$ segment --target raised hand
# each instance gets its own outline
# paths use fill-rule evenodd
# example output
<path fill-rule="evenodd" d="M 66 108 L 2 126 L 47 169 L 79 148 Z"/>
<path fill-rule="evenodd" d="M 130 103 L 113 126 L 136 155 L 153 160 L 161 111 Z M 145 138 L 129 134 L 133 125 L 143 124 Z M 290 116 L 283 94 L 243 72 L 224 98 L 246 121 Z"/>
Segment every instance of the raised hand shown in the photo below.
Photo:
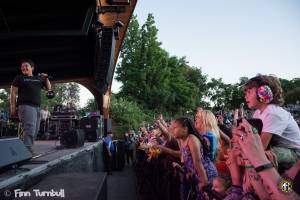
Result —
<path fill-rule="evenodd" d="M 258 166 L 262 164 L 264 164 L 268 162 L 261 140 L 258 134 L 257 133 L 252 131 L 252 127 L 244 118 L 237 129 L 238 142 L 243 153 L 249 160 L 254 166 Z"/>

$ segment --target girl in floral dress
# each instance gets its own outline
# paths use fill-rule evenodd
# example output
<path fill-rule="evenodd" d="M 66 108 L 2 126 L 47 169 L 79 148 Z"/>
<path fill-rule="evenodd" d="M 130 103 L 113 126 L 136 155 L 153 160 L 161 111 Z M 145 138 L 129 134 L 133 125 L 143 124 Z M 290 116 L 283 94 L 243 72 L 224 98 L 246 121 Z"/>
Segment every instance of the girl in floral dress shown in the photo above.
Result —
<path fill-rule="evenodd" d="M 213 179 L 218 175 L 215 167 L 213 163 L 210 159 L 208 155 L 209 150 L 207 146 L 206 142 L 203 138 L 199 136 L 194 126 L 194 123 L 188 118 L 183 117 L 175 120 L 173 124 L 173 136 L 179 140 L 181 155 L 181 159 L 184 164 L 185 175 L 184 179 L 182 183 L 181 192 L 181 199 L 184 200 L 189 199 L 192 191 L 196 192 L 194 195 L 195 199 L 200 200 L 204 199 L 203 189 L 210 184 L 211 184 Z"/>

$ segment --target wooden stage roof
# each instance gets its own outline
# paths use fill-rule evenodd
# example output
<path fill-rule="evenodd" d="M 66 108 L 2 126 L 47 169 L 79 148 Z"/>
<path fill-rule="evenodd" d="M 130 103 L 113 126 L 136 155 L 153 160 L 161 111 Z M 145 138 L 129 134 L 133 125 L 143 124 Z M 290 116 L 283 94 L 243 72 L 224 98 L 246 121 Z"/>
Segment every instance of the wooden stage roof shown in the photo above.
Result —
<path fill-rule="evenodd" d="M 94 95 L 98 102 L 101 102 L 102 94 L 109 93 L 112 81 L 112 77 L 110 77 L 109 84 L 106 91 L 101 94 L 95 84 L 95 73 L 100 72 L 95 69 L 95 54 L 99 53 L 95 49 L 97 34 L 93 28 L 93 24 L 99 19 L 105 28 L 112 28 L 118 19 L 125 25 L 120 28 L 119 37 L 120 39 L 116 41 L 112 68 L 113 73 L 122 43 L 131 16 L 135 7 L 137 0 L 131 0 L 129 4 L 125 5 L 115 5 L 107 4 L 105 0 L 61 0 L 41 1 L 31 0 L 21 1 L 1 0 L 0 5 L 0 87 L 6 87 L 10 85 L 14 77 L 20 73 L 20 60 L 24 58 L 30 58 L 35 62 L 36 66 L 35 73 L 42 72 L 50 74 L 56 82 L 68 82 L 72 81 L 80 83 L 87 87 Z"/>

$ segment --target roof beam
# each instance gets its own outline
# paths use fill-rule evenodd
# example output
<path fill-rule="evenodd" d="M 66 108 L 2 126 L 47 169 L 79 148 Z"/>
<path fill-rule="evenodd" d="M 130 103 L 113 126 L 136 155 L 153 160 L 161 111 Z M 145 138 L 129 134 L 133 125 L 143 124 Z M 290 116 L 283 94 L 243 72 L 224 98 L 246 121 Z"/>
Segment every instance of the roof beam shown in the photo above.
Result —
<path fill-rule="evenodd" d="M 0 39 L 11 39 L 29 37 L 46 37 L 65 36 L 83 36 L 87 35 L 87 33 L 82 31 L 83 30 L 60 30 L 58 31 L 28 31 L 16 32 L 4 33 L 0 33 Z"/>

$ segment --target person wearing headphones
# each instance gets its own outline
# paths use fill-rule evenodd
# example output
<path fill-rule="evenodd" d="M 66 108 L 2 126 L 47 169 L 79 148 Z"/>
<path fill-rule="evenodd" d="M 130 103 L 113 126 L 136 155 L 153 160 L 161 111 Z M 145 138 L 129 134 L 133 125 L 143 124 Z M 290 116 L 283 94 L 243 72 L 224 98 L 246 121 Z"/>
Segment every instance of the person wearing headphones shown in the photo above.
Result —
<path fill-rule="evenodd" d="M 273 151 L 278 158 L 279 171 L 283 172 L 284 170 L 290 168 L 294 164 L 295 164 L 300 157 L 300 131 L 298 126 L 292 115 L 280 106 L 284 103 L 283 92 L 280 82 L 278 78 L 270 75 L 260 75 L 260 74 L 246 81 L 244 86 L 245 98 L 247 104 L 250 109 L 256 109 L 253 115 L 253 118 L 258 118 L 262 120 L 263 124 L 262 132 L 260 136 L 265 150 L 269 149 Z"/>
<path fill-rule="evenodd" d="M 26 59 L 21 61 L 21 68 L 22 75 L 17 75 L 14 79 L 11 86 L 10 95 L 10 113 L 11 117 L 15 117 L 18 113 L 19 118 L 22 123 L 24 132 L 23 133 L 23 141 L 25 145 L 32 154 L 34 154 L 32 147 L 34 142 L 34 138 L 37 133 L 39 128 L 40 116 L 41 93 L 41 89 L 44 88 L 51 92 L 51 85 L 47 74 L 42 73 L 40 76 L 34 76 L 33 73 L 35 67 L 34 63 L 30 59 Z"/>

